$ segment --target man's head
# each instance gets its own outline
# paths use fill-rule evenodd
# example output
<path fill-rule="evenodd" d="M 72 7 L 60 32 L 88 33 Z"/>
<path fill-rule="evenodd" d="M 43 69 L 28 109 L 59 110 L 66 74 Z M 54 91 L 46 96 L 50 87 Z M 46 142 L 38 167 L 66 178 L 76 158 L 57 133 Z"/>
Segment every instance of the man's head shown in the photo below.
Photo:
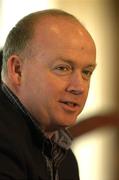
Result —
<path fill-rule="evenodd" d="M 4 58 L 3 65 L 3 72 L 7 71 L 6 65 L 7 63 L 8 58 L 13 54 L 21 55 L 25 54 L 23 52 L 26 48 L 28 44 L 29 47 L 31 39 L 33 38 L 33 35 L 35 31 L 35 24 L 36 24 L 41 21 L 46 17 L 49 16 L 60 17 L 66 17 L 71 18 L 76 21 L 76 18 L 72 15 L 68 13 L 61 10 L 56 10 L 50 9 L 52 10 L 37 11 L 39 12 L 32 13 L 27 16 L 26 16 L 17 23 L 15 27 L 13 27 L 9 33 L 4 46 L 4 50 L 3 54 Z M 29 55 L 29 52 L 28 53 Z M 25 55 L 26 57 L 26 54 Z"/>
<path fill-rule="evenodd" d="M 41 125 L 44 130 L 48 132 L 56 130 L 57 128 L 70 126 L 75 123 L 77 117 L 81 112 L 84 106 L 88 93 L 91 75 L 95 67 L 95 61 L 96 51 L 94 42 L 87 31 L 76 18 L 69 14 L 59 10 L 48 10 L 34 13 L 22 19 L 10 33 L 8 37 L 3 51 L 4 63 L 3 62 L 2 79 L 20 100 L 31 114 Z"/>

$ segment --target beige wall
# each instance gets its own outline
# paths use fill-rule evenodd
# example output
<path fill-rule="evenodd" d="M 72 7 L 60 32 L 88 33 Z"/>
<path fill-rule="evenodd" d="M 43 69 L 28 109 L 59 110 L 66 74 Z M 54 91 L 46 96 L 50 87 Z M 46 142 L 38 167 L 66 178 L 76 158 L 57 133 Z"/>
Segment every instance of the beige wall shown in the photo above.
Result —
<path fill-rule="evenodd" d="M 78 160 L 79 169 L 80 173 L 81 180 L 119 180 L 118 175 L 119 175 L 118 168 L 119 168 L 118 155 L 119 150 L 117 141 L 119 140 L 118 135 L 118 130 L 116 127 L 111 127 L 111 126 L 104 128 L 100 128 L 93 131 L 82 136 L 73 142 L 72 148 Z"/>

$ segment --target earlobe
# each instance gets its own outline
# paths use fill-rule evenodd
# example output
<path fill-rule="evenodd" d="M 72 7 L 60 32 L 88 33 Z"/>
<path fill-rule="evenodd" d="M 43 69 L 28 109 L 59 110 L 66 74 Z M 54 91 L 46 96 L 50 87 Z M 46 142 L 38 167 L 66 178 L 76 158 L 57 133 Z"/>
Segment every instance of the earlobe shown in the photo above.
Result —
<path fill-rule="evenodd" d="M 20 58 L 21 57 L 19 57 L 16 55 L 12 55 L 8 60 L 7 64 L 8 76 L 14 85 L 20 85 L 21 81 L 21 73 L 22 75 L 21 71 L 22 67 L 21 69 L 22 65 L 22 62 Z"/>

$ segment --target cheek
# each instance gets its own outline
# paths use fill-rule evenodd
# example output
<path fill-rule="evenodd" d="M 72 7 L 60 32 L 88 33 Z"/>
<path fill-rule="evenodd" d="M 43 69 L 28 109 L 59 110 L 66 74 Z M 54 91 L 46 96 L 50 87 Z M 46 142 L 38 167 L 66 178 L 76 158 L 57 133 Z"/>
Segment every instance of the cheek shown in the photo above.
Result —
<path fill-rule="evenodd" d="M 56 94 L 63 91 L 65 89 L 66 83 L 61 77 L 57 77 L 56 75 L 49 73 L 47 77 L 45 79 L 46 82 L 45 85 L 49 94 L 49 91 L 51 94 L 55 93 L 53 94 L 57 93 Z"/>
<path fill-rule="evenodd" d="M 85 102 L 86 100 L 89 92 L 89 88 L 90 84 L 88 82 L 85 86 L 84 95 L 84 97 L 83 95 Z"/>
<path fill-rule="evenodd" d="M 87 93 L 88 95 L 89 89 L 90 84 L 88 83 L 85 88 L 86 95 Z"/>

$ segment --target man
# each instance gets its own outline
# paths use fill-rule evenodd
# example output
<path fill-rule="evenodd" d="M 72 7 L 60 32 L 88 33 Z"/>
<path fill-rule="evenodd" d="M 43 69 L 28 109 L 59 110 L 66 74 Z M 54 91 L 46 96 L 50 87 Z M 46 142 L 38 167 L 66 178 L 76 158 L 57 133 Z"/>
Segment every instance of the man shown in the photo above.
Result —
<path fill-rule="evenodd" d="M 78 180 L 79 178 L 76 160 L 70 148 L 71 139 L 66 129 L 68 127 L 76 123 L 77 116 L 81 113 L 87 98 L 91 75 L 95 67 L 95 59 L 96 53 L 94 42 L 88 32 L 75 17 L 61 10 L 46 10 L 33 13 L 25 17 L 12 29 L 7 38 L 3 51 L 2 84 L 0 94 L 0 179 L 4 180 L 17 179 L 32 179 L 36 180 L 40 179 L 45 180 Z"/>

